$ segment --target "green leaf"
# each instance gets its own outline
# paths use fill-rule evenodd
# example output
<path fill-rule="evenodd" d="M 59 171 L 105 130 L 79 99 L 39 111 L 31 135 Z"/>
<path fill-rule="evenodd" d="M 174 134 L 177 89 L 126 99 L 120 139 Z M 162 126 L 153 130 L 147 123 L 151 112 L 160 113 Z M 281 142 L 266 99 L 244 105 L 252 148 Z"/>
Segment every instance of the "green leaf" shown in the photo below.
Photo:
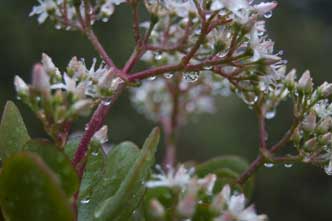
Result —
<path fill-rule="evenodd" d="M 21 115 L 18 109 L 12 101 L 8 101 L 5 107 L 2 117 L 0 125 L 0 159 L 4 160 L 12 154 L 22 149 L 24 144 L 30 139 L 29 135 L 26 128 Z"/>
<path fill-rule="evenodd" d="M 15 221 L 46 221 L 74 221 L 74 216 L 71 207 L 64 192 L 62 190 L 59 184 L 57 177 L 48 167 L 38 155 L 28 152 L 20 152 L 6 159 L 0 177 L 0 204 L 6 220 Z"/>
<path fill-rule="evenodd" d="M 220 191 L 222 187 L 226 184 L 230 184 L 234 188 L 238 189 L 243 192 L 244 192 L 247 197 L 250 197 L 252 193 L 254 184 L 254 179 L 250 178 L 243 186 L 237 185 L 236 182 L 237 178 L 247 169 L 249 165 L 247 161 L 246 161 L 240 157 L 236 156 L 220 156 L 222 157 L 217 157 L 207 161 L 201 164 L 196 166 L 196 172 L 199 177 L 203 177 L 211 173 L 216 174 L 218 178 L 216 184 L 215 191 Z"/>
<path fill-rule="evenodd" d="M 70 161 L 67 157 L 63 152 L 59 151 L 55 145 L 44 140 L 30 140 L 25 144 L 24 149 L 31 152 L 36 153 L 40 156 L 47 165 L 57 176 L 65 193 L 70 197 L 78 190 L 79 184 L 79 180 L 77 175 Z"/>
<path fill-rule="evenodd" d="M 150 173 L 150 169 L 154 162 L 154 155 L 156 151 L 159 141 L 160 135 L 160 130 L 156 127 L 150 134 L 148 138 L 147 138 L 139 155 L 133 166 L 123 180 L 119 188 L 113 196 L 107 199 L 101 203 L 97 208 L 94 214 L 96 219 L 103 220 L 129 220 L 126 218 L 130 217 L 135 208 L 137 207 L 142 199 L 145 189 L 144 183 Z"/>
<path fill-rule="evenodd" d="M 80 200 L 81 202 L 78 207 L 78 218 L 85 221 L 94 220 L 94 212 L 98 204 L 113 195 L 118 189 L 122 181 L 129 171 L 135 162 L 139 154 L 139 149 L 133 142 L 123 142 L 113 148 L 105 160 L 102 153 L 98 152 L 95 150 L 89 155 L 85 172 L 82 180 L 82 184 L 80 190 Z"/>

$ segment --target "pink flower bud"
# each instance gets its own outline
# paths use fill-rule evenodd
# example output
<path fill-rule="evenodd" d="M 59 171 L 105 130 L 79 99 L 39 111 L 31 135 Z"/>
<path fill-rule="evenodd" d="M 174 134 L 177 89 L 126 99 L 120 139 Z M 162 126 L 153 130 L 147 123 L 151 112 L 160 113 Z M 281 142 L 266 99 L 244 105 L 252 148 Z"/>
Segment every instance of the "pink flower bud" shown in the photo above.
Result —
<path fill-rule="evenodd" d="M 308 132 L 312 132 L 315 129 L 316 125 L 316 116 L 315 112 L 310 112 L 304 119 L 302 123 L 302 127 L 304 131 Z"/>
<path fill-rule="evenodd" d="M 50 89 L 50 78 L 46 72 L 45 71 L 42 65 L 38 63 L 39 64 L 35 64 L 32 75 L 32 84 L 33 88 L 41 92 L 48 92 Z"/>
<path fill-rule="evenodd" d="M 313 88 L 313 84 L 312 79 L 310 75 L 310 71 L 306 70 L 308 71 L 305 71 L 299 80 L 298 84 L 298 88 L 301 92 L 305 93 L 309 93 L 311 92 Z"/>

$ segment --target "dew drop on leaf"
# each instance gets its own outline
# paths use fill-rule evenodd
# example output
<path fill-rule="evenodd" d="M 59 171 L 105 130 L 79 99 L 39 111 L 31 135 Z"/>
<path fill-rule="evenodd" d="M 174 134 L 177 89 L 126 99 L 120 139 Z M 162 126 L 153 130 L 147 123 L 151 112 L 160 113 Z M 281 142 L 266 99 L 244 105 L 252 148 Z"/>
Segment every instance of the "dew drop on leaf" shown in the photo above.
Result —
<path fill-rule="evenodd" d="M 293 166 L 293 164 L 284 164 L 284 167 L 287 168 L 292 168 Z"/>

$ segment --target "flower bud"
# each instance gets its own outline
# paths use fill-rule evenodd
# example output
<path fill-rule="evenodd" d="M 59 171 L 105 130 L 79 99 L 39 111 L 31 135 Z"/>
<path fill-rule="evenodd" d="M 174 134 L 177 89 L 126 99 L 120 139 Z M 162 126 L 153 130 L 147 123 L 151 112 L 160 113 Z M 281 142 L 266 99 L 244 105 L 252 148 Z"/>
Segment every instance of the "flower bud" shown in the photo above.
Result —
<path fill-rule="evenodd" d="M 72 108 L 74 113 L 82 116 L 82 115 L 84 116 L 90 113 L 92 103 L 93 103 L 91 99 L 82 99 L 84 100 L 80 100 L 75 103 L 74 104 Z"/>
<path fill-rule="evenodd" d="M 302 123 L 302 127 L 305 132 L 311 132 L 315 129 L 316 125 L 316 113 L 314 112 L 310 112 L 304 119 Z"/>
<path fill-rule="evenodd" d="M 93 139 L 94 140 L 100 143 L 100 144 L 104 144 L 104 143 L 108 142 L 108 126 L 105 125 L 101 128 L 94 134 Z"/>
<path fill-rule="evenodd" d="M 318 94 L 321 96 L 325 98 L 329 97 L 332 93 L 332 84 L 325 82 L 317 89 Z"/>
<path fill-rule="evenodd" d="M 15 76 L 14 82 L 15 88 L 18 94 L 21 95 L 28 95 L 29 91 L 29 87 L 28 86 L 23 80 L 23 79 L 18 76 Z"/>
<path fill-rule="evenodd" d="M 303 149 L 310 150 L 314 150 L 316 148 L 317 144 L 316 138 L 312 138 L 310 139 L 304 143 L 303 147 L 305 148 Z"/>
<path fill-rule="evenodd" d="M 154 217 L 158 218 L 162 218 L 165 214 L 165 209 L 163 205 L 156 199 L 152 199 L 150 203 L 151 215 Z"/>
<path fill-rule="evenodd" d="M 307 94 L 311 93 L 311 92 L 313 88 L 313 84 L 312 79 L 310 75 L 310 71 L 306 70 L 308 71 L 305 71 L 299 80 L 297 87 L 299 91 L 301 91 L 303 93 Z"/>
<path fill-rule="evenodd" d="M 177 210 L 179 214 L 185 217 L 191 217 L 194 213 L 196 208 L 197 200 L 197 193 L 198 189 L 197 180 L 193 179 L 189 184 L 187 192 L 182 199 L 180 199 L 177 206 Z"/>
<path fill-rule="evenodd" d="M 299 144 L 302 138 L 299 127 L 297 127 L 292 135 L 291 139 L 294 143 Z"/>
<path fill-rule="evenodd" d="M 316 129 L 317 133 L 318 133 L 322 134 L 327 132 L 331 129 L 332 125 L 332 119 L 331 117 L 327 117 L 323 119 L 319 124 Z"/>
<path fill-rule="evenodd" d="M 59 79 L 61 79 L 61 74 L 59 70 L 55 65 L 52 60 L 47 54 L 43 53 L 42 56 L 42 64 L 45 71 L 49 76 L 53 76 Z"/>
<path fill-rule="evenodd" d="M 285 79 L 285 83 L 286 87 L 290 90 L 293 90 L 295 87 L 296 71 L 295 69 L 292 69 L 287 75 Z"/>
<path fill-rule="evenodd" d="M 325 134 L 319 139 L 321 140 L 319 140 L 322 145 L 326 145 L 330 143 L 331 143 L 332 135 L 332 133 L 329 132 Z"/>
<path fill-rule="evenodd" d="M 33 69 L 32 78 L 32 85 L 35 90 L 42 92 L 46 92 L 50 90 L 50 78 L 46 72 L 41 64 L 36 64 Z"/>

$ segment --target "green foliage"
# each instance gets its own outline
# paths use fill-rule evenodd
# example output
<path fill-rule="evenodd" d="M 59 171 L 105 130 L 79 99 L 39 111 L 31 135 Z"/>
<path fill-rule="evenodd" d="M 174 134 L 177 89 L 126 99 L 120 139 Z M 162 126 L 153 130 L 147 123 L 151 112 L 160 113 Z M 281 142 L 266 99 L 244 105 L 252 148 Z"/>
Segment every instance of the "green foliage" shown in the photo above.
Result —
<path fill-rule="evenodd" d="M 27 152 L 21 152 L 11 156 L 4 162 L 4 166 L 0 177 L 0 202 L 6 220 L 17 221 L 23 221 L 21 220 L 32 221 L 72 221 L 74 217 L 70 204 L 65 194 L 61 188 L 58 178 L 48 167 L 38 155 Z"/>
<path fill-rule="evenodd" d="M 160 132 L 158 128 L 155 128 L 150 134 L 146 140 L 136 160 L 128 172 L 124 177 L 118 189 L 115 194 L 104 201 L 100 203 L 100 204 L 95 212 L 95 216 L 97 219 L 118 220 L 127 220 L 131 215 L 133 211 L 137 207 L 143 196 L 145 188 L 144 183 L 148 176 L 150 171 L 150 169 L 154 162 L 154 155 L 156 151 L 160 136 Z"/>
<path fill-rule="evenodd" d="M 24 149 L 25 150 L 38 154 L 52 171 L 55 173 L 60 181 L 62 187 L 66 194 L 70 197 L 78 190 L 79 182 L 76 172 L 72 166 L 71 162 L 63 152 L 59 151 L 55 145 L 48 142 L 49 141 L 37 140 L 30 140 L 25 144 Z"/>
<path fill-rule="evenodd" d="M 22 149 L 23 146 L 30 138 L 24 123 L 21 115 L 19 111 L 13 102 L 8 101 L 5 107 L 2 117 L 0 125 L 0 160 L 4 160 L 12 154 Z"/>
<path fill-rule="evenodd" d="M 154 155 L 159 139 L 159 131 L 155 129 L 148 138 L 143 146 L 142 150 L 139 150 L 137 146 L 131 142 L 124 142 L 114 147 L 106 157 L 103 154 L 100 147 L 90 147 L 93 149 L 88 156 L 86 169 L 80 190 L 80 202 L 78 206 L 78 220 L 119 220 L 128 221 L 133 212 L 139 205 L 145 191 L 144 182 L 147 178 L 151 167 L 154 161 Z M 96 212 L 98 216 L 95 216 Z"/>
<path fill-rule="evenodd" d="M 218 178 L 216 184 L 214 191 L 219 192 L 225 184 L 230 184 L 235 188 L 240 190 L 240 191 L 245 193 L 247 197 L 250 197 L 252 193 L 254 184 L 254 178 L 250 178 L 243 187 L 236 184 L 236 180 L 241 174 L 243 172 L 248 168 L 249 164 L 245 160 L 240 157 L 236 156 L 220 156 L 222 157 L 217 157 L 209 160 L 201 164 L 196 166 L 196 172 L 199 177 L 203 177 L 211 173 L 216 174 Z"/>

